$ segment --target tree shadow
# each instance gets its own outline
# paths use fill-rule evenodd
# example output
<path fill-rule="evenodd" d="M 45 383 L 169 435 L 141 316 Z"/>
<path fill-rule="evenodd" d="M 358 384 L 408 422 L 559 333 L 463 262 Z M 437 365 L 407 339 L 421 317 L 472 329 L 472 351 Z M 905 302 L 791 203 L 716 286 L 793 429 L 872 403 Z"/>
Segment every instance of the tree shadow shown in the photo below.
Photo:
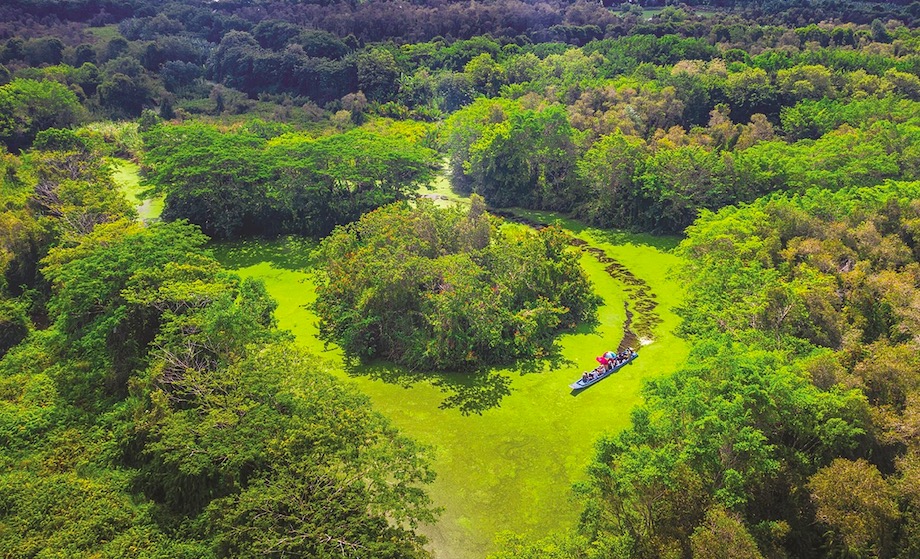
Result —
<path fill-rule="evenodd" d="M 314 251 L 318 243 L 314 239 L 294 236 L 288 236 L 275 239 L 250 239 L 234 241 L 214 242 L 209 245 L 212 254 L 225 267 L 231 269 L 238 269 L 248 267 L 267 262 L 274 268 L 296 271 L 310 269 L 315 265 L 316 259 Z"/>
<path fill-rule="evenodd" d="M 494 370 L 486 369 L 468 372 L 433 372 L 413 371 L 389 362 L 377 361 L 362 363 L 355 359 L 346 359 L 345 370 L 350 377 L 365 377 L 408 388 L 421 381 L 427 381 L 440 390 L 445 397 L 439 405 L 439 409 L 457 409 L 462 415 L 481 414 L 490 409 L 499 407 L 502 399 L 511 394 L 511 378 Z"/>
<path fill-rule="evenodd" d="M 502 399 L 511 394 L 509 378 L 493 370 L 484 370 L 469 372 L 432 372 L 412 371 L 388 362 L 378 361 L 363 363 L 351 359 L 346 361 L 346 372 L 351 376 L 362 376 L 407 388 L 421 381 L 427 381 L 440 390 L 445 396 L 438 408 L 443 409 L 458 409 L 462 415 L 479 414 L 499 406 Z"/>
<path fill-rule="evenodd" d="M 551 346 L 547 348 L 546 352 L 538 356 L 520 358 L 508 367 L 508 370 L 515 372 L 521 375 L 545 373 L 563 367 L 571 367 L 577 364 L 575 362 L 563 356 L 559 344 L 554 340 Z M 593 332 L 599 323 L 595 320 L 591 321 L 579 324 L 577 327 L 569 329 L 556 335 L 569 334 L 580 334 Z"/>
<path fill-rule="evenodd" d="M 454 373 L 438 373 L 432 383 L 447 394 L 439 406 L 442 409 L 457 409 L 463 415 L 470 415 L 474 413 L 480 416 L 485 411 L 499 406 L 502 398 L 511 394 L 510 383 L 510 378 L 495 371 L 483 371 L 472 374 Z"/>
<path fill-rule="evenodd" d="M 583 229 L 590 229 L 591 235 L 598 241 L 610 244 L 617 245 L 630 244 L 638 246 L 645 246 L 659 250 L 659 251 L 669 253 L 675 250 L 683 239 L 681 236 L 669 235 L 655 235 L 647 233 L 635 233 L 627 231 L 612 229 L 604 229 L 587 226 L 583 226 Z"/>

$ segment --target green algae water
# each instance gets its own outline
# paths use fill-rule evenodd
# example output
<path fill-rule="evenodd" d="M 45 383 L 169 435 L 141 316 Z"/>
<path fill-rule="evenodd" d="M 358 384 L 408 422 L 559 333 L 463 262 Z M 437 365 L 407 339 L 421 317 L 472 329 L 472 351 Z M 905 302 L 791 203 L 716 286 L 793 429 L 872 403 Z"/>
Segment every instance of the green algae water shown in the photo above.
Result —
<path fill-rule="evenodd" d="M 542 221 L 555 221 L 587 244 L 623 265 L 645 284 L 655 301 L 653 337 L 642 339 L 639 359 L 609 378 L 575 395 L 567 386 L 595 364 L 594 357 L 620 343 L 634 287 L 609 272 L 609 264 L 599 261 L 597 252 L 584 251 L 580 261 L 605 303 L 598 310 L 598 322 L 561 335 L 557 340 L 558 351 L 551 358 L 478 374 L 413 373 L 387 363 L 356 364 L 346 362 L 340 349 L 318 340 L 317 317 L 310 308 L 315 299 L 310 256 L 311 242 L 293 238 L 274 241 L 253 241 L 215 246 L 215 254 L 224 265 L 244 276 L 261 278 L 279 306 L 275 314 L 281 328 L 292 331 L 299 343 L 332 363 L 337 376 L 350 381 L 405 433 L 432 448 L 437 481 L 429 488 L 435 503 L 445 509 L 438 522 L 421 530 L 429 539 L 429 548 L 438 559 L 481 558 L 491 551 L 494 534 L 505 529 L 538 537 L 575 525 L 581 506 L 573 497 L 572 485 L 583 479 L 597 439 L 604 433 L 615 433 L 628 425 L 630 411 L 638 401 L 643 380 L 674 371 L 686 358 L 687 346 L 672 333 L 678 322 L 673 310 L 683 295 L 679 284 L 668 274 L 680 261 L 670 250 L 675 240 L 613 233 L 555 219 L 549 214 L 538 214 Z"/>
<path fill-rule="evenodd" d="M 140 220 L 146 223 L 159 219 L 163 209 L 164 203 L 163 197 L 146 198 L 141 195 L 145 189 L 140 185 L 140 170 L 137 164 L 129 160 L 118 158 L 108 158 L 112 169 L 112 176 L 115 183 L 130 202 L 135 205 Z"/>

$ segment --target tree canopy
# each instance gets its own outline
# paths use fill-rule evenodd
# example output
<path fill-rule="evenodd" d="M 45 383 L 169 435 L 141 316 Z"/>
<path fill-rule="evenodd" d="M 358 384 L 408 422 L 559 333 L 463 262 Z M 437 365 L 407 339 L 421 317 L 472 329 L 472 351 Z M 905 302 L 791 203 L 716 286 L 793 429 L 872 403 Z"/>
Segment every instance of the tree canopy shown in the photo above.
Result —
<path fill-rule="evenodd" d="M 474 196 L 468 212 L 456 208 L 440 209 L 424 199 L 409 207 L 406 203 L 387 206 L 369 213 L 350 226 L 338 227 L 318 248 L 323 263 L 316 306 L 323 336 L 340 344 L 348 352 L 359 357 L 382 357 L 410 367 L 455 370 L 543 355 L 549 350 L 554 332 L 591 318 L 598 302 L 564 233 L 550 227 L 537 232 L 501 223 L 486 213 L 482 199 Z"/>

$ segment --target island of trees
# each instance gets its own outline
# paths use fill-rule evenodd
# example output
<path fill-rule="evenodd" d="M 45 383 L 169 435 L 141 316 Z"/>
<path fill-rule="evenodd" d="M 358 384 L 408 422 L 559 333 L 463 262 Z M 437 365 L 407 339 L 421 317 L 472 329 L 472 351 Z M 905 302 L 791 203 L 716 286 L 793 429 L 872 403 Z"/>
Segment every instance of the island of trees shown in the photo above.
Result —
<path fill-rule="evenodd" d="M 495 0 L 483 2 L 175 2 L 155 0 L 10 1 L 0 7 L 0 547 L 6 556 L 193 557 L 426 557 L 419 524 L 435 522 L 438 511 L 424 489 L 434 478 L 429 449 L 410 440 L 275 323 L 275 304 L 261 282 L 239 277 L 213 259 L 211 241 L 296 235 L 314 239 L 320 336 L 355 359 L 388 361 L 408 369 L 477 375 L 485 368 L 549 356 L 557 334 L 594 320 L 599 298 L 581 267 L 579 250 L 564 230 L 507 223 L 489 212 L 499 207 L 549 211 L 595 226 L 681 235 L 679 276 L 687 287 L 679 333 L 692 349 L 681 369 L 647 383 L 627 429 L 604 436 L 577 492 L 583 512 L 577 527 L 545 539 L 504 534 L 492 558 L 913 558 L 920 554 L 920 147 L 920 2 L 626 2 Z M 113 161 L 139 163 L 143 195 L 163 197 L 162 217 L 143 220 L 114 181 Z M 452 207 L 418 196 L 441 175 L 470 203 Z"/>

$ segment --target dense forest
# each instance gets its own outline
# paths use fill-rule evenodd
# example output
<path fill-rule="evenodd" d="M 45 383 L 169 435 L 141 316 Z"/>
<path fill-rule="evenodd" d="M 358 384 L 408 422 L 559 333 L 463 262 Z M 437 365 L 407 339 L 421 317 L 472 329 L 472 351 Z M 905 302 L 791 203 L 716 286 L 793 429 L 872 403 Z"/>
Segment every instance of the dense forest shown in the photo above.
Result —
<path fill-rule="evenodd" d="M 573 493 L 581 520 L 551 535 L 500 534 L 492 558 L 910 558 L 920 556 L 920 111 L 920 2 L 802 0 L 650 2 L 497 0 L 180 2 L 153 0 L 11 0 L 0 7 L 0 546 L 4 557 L 429 557 L 421 526 L 436 523 L 440 509 L 427 492 L 436 475 L 432 449 L 411 439 L 346 382 L 329 357 L 306 350 L 277 322 L 278 305 L 263 282 L 237 274 L 215 259 L 215 243 L 292 236 L 312 243 L 290 255 L 314 277 L 318 338 L 353 362 L 387 364 L 407 371 L 488 379 L 491 369 L 556 356 L 559 337 L 596 327 L 603 298 L 584 270 L 586 255 L 569 230 L 510 222 L 497 216 L 549 212 L 588 227 L 680 236 L 676 275 L 687 291 L 676 311 L 690 357 L 679 367 L 647 380 L 625 430 L 603 434 Z M 142 216 L 114 178 L 125 160 L 140 165 L 140 197 L 163 199 L 162 215 Z M 459 205 L 426 189 L 446 179 Z"/>

